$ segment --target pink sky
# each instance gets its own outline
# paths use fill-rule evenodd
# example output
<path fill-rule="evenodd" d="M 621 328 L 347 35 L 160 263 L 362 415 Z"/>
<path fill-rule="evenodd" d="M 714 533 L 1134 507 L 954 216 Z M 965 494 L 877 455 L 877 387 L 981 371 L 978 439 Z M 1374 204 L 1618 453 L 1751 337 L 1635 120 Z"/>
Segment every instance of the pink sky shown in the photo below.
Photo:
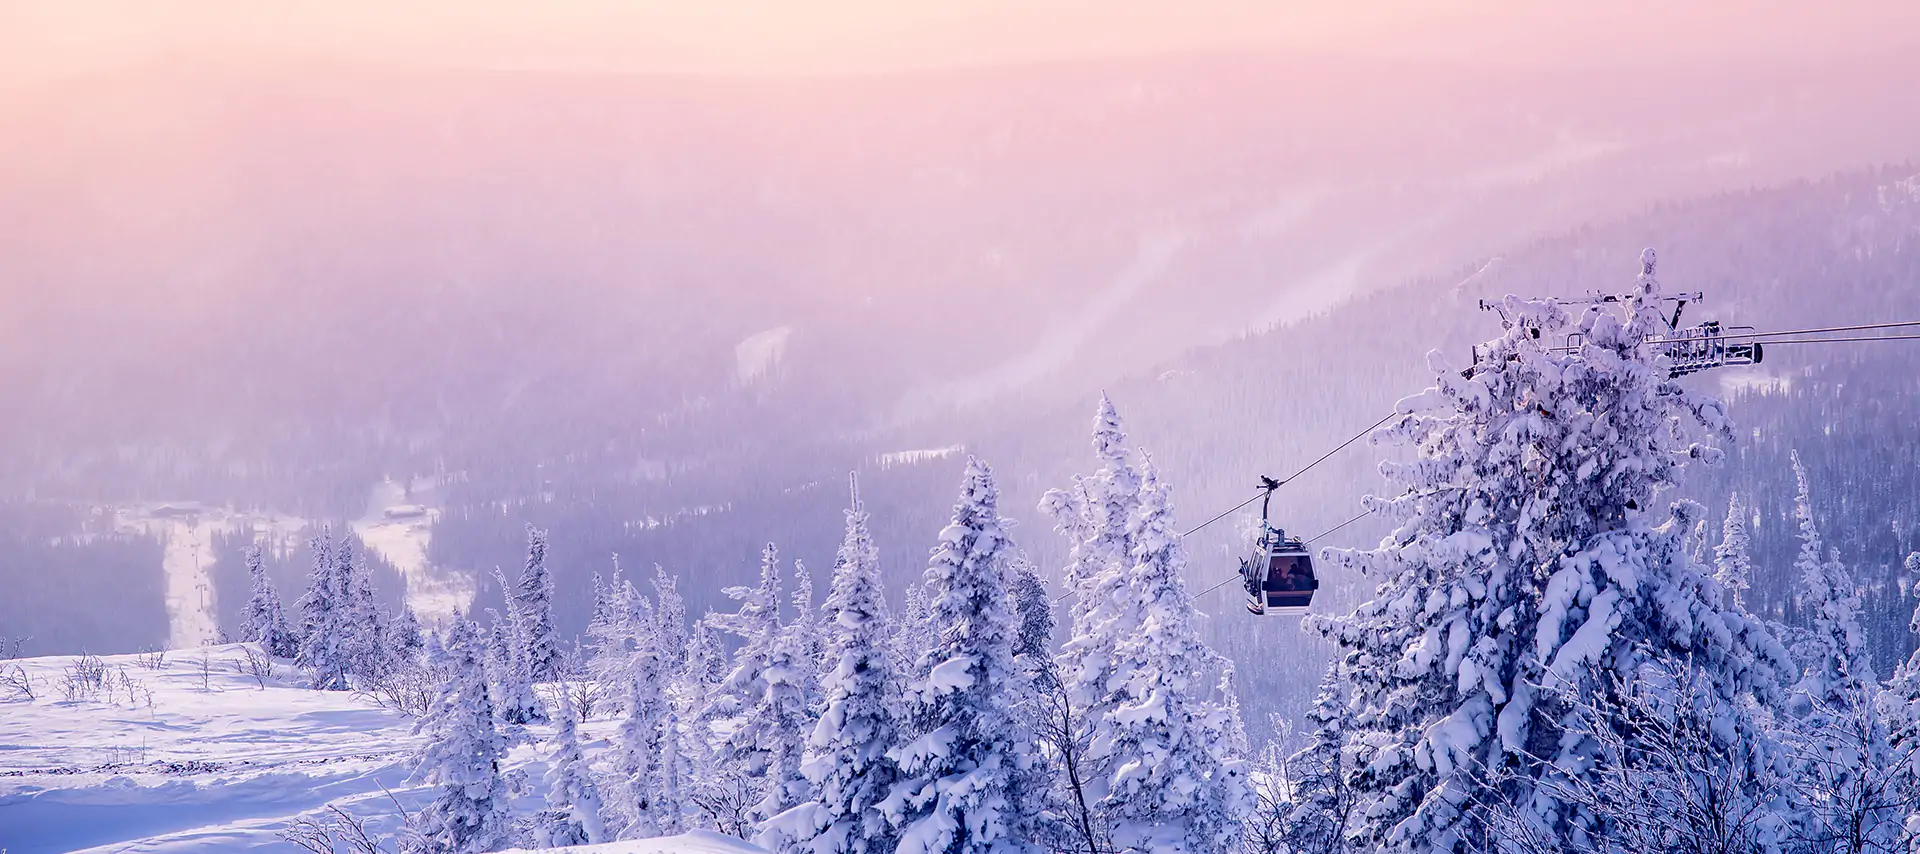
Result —
<path fill-rule="evenodd" d="M 163 56 L 222 50 L 302 54 L 468 66 L 771 74 L 868 71 L 1219 48 L 1253 48 L 1510 62 L 1711 59 L 1733 56 L 1831 56 L 1910 45 L 1920 39 L 1920 4 L 1897 0 L 1590 0 L 1354 0 L 1330 3 L 1295 0 L 539 0 L 61 0 L 0 4 L 0 80 L 28 82 Z"/>

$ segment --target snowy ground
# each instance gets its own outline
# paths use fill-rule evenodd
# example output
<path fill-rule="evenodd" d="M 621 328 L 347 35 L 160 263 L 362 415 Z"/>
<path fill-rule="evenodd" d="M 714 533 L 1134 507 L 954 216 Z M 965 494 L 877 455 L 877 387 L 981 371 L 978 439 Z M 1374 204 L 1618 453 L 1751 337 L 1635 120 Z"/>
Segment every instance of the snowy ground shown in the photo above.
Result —
<path fill-rule="evenodd" d="M 766 854 L 760 849 L 735 838 L 704 831 L 694 831 L 682 836 L 559 849 L 574 854 Z"/>
<path fill-rule="evenodd" d="M 330 804 L 366 820 L 376 832 L 393 832 L 401 809 L 417 809 L 425 791 L 407 782 L 409 756 L 419 743 L 410 719 L 378 707 L 368 698 L 342 692 L 316 692 L 297 687 L 297 676 L 282 662 L 263 687 L 235 666 L 245 659 L 239 644 L 169 652 L 161 664 L 134 654 L 102 658 L 109 687 L 91 699 L 65 700 L 60 685 L 79 658 L 66 656 L 0 661 L 0 671 L 20 666 L 39 692 L 34 701 L 10 700 L 0 688 L 0 849 L 9 853 L 298 851 L 276 835 L 298 817 L 321 817 Z M 757 849 L 718 837 L 693 836 L 584 850 L 616 854 L 743 854 Z M 509 764 L 533 783 L 515 808 L 521 815 L 537 810 L 544 746 L 515 748 Z M 618 722 L 596 719 L 585 727 L 590 749 L 602 748 Z"/>

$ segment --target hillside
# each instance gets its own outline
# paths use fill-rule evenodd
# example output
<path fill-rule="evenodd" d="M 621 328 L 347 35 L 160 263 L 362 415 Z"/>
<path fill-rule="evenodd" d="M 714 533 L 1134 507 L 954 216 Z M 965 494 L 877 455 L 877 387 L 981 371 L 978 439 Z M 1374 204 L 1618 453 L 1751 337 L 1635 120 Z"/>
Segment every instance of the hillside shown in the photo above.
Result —
<path fill-rule="evenodd" d="M 7 660 L 3 671 L 18 669 L 39 695 L 34 700 L 0 695 L 0 846 L 13 854 L 233 851 L 298 852 L 279 836 L 296 819 L 327 819 L 333 806 L 365 822 L 373 833 L 390 836 L 399 826 L 400 810 L 417 810 L 425 789 L 408 781 L 410 758 L 420 745 L 411 719 L 381 707 L 365 695 L 306 690 L 285 661 L 257 680 L 244 670 L 245 646 L 224 646 L 170 651 L 162 661 L 133 654 L 92 659 L 62 656 Z M 691 836 L 576 849 L 595 854 L 755 854 L 759 850 L 736 839 L 697 833 Z M 523 746 L 510 759 L 509 771 L 534 782 L 520 807 L 538 809 L 545 762 Z M 615 722 L 595 719 L 583 728 L 589 746 L 603 746 Z M 62 687 L 88 670 L 99 673 L 100 687 L 81 689 L 69 700 Z"/>

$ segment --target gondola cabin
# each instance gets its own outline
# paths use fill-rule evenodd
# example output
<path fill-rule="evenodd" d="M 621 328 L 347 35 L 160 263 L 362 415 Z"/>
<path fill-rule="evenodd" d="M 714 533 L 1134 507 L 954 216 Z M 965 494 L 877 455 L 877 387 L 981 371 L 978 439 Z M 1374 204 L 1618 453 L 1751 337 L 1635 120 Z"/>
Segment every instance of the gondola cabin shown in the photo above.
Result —
<path fill-rule="evenodd" d="M 1248 595 L 1247 609 L 1254 615 L 1301 615 L 1307 612 L 1318 584 L 1311 558 L 1304 543 L 1299 538 L 1289 538 L 1278 528 L 1267 526 L 1252 554 L 1242 560 L 1241 571 Z"/>

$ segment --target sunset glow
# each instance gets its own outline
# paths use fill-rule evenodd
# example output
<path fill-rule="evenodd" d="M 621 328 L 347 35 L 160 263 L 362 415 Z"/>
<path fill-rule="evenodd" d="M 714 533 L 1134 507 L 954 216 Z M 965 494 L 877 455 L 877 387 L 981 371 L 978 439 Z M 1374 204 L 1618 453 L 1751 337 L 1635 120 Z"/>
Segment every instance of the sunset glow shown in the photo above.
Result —
<path fill-rule="evenodd" d="M 0 75 L 29 79 L 183 53 L 257 51 L 461 66 L 766 74 L 853 72 L 1211 49 L 1283 49 L 1308 53 L 1361 54 L 1503 63 L 1680 60 L 1759 55 L 1816 57 L 1901 45 L 1920 22 L 1920 7 L 1908 3 L 1770 4 L 1767 15 L 1748 14 L 1756 4 L 1741 2 L 1668 3 L 1651 0 L 1582 4 L 1494 0 L 1455 3 L 1418 0 L 1336 3 L 1301 0 L 1195 0 L 1191 2 L 1059 0 L 804 0 L 796 3 L 767 0 L 562 0 L 542 4 L 509 0 L 426 0 L 410 3 L 310 0 L 271 3 L 213 0 L 154 3 L 137 0 L 73 0 L 59 3 L 17 3 L 0 10 Z"/>

